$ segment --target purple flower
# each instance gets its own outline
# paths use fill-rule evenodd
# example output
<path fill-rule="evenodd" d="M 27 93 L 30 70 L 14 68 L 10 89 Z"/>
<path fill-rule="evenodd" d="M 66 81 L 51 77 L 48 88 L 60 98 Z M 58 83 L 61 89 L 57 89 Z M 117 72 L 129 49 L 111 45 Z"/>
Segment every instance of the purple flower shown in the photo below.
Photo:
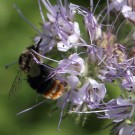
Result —
<path fill-rule="evenodd" d="M 43 34 L 38 37 L 40 37 L 44 38 L 41 44 L 42 50 L 46 51 L 44 52 L 50 51 L 56 44 L 59 51 L 63 51 L 65 52 L 69 50 L 72 47 L 79 42 L 80 36 L 80 30 L 78 22 L 73 21 L 73 19 L 74 13 L 72 13 L 68 4 L 66 4 L 67 2 L 65 1 L 64 5 L 63 5 L 61 0 L 59 0 L 58 4 L 53 6 L 50 2 L 46 0 L 42 0 L 42 2 L 44 6 L 48 11 L 47 16 L 47 20 L 45 20 L 43 14 L 41 9 L 41 11 L 41 15 L 43 20 L 42 31 L 43 29 Z M 41 8 L 41 6 L 40 4 L 40 10 Z M 35 39 L 37 42 L 36 38 Z"/>
<path fill-rule="evenodd" d="M 104 84 L 97 83 L 95 80 L 91 79 L 90 78 L 88 83 L 87 81 L 83 86 L 78 89 L 76 89 L 78 84 L 79 84 L 79 80 L 75 76 L 71 76 L 67 79 L 70 79 L 70 82 L 69 82 L 71 89 L 70 93 L 68 97 L 68 101 L 72 106 L 76 106 L 76 111 L 81 111 L 79 110 L 82 105 L 85 104 L 87 108 L 92 109 L 98 108 L 98 107 L 100 103 L 104 98 L 106 93 L 106 89 L 104 85 Z M 61 104 L 62 103 L 61 101 L 67 100 L 65 99 L 67 97 L 65 94 L 64 96 L 59 99 L 58 98 L 58 103 L 57 103 L 60 108 L 61 106 L 60 102 Z M 75 107 L 73 107 L 73 108 L 75 111 Z M 70 109 L 72 110 L 72 108 Z"/>
<path fill-rule="evenodd" d="M 126 99 L 118 98 L 116 99 L 114 99 L 107 103 L 106 106 L 106 110 L 107 110 L 105 114 L 105 115 L 104 119 L 105 118 L 113 119 L 114 122 L 118 122 L 122 121 L 126 119 L 130 119 L 133 115 L 135 107 L 134 100 L 130 99 Z"/>
<path fill-rule="evenodd" d="M 98 115 L 98 118 L 104 118 L 111 119 L 115 124 L 117 128 L 113 128 L 117 130 L 114 133 L 121 135 L 131 134 L 131 135 L 135 134 L 135 121 L 133 117 L 135 114 L 135 63 L 134 52 L 128 44 L 134 45 L 134 30 L 130 24 L 124 25 L 126 22 L 122 20 L 123 16 L 127 19 L 134 23 L 135 23 L 135 5 L 134 1 L 130 0 L 113 0 L 110 2 L 107 0 L 107 4 L 105 8 L 99 12 L 100 13 L 96 12 L 96 8 L 98 8 L 99 1 L 92 13 L 93 4 L 92 0 L 90 1 L 91 7 L 90 5 L 91 10 L 88 9 L 79 5 L 76 5 L 72 3 L 69 4 L 67 0 L 61 1 L 63 0 L 57 0 L 57 3 L 53 6 L 49 0 L 38 0 L 40 12 L 42 20 L 42 32 L 34 38 L 35 42 L 36 42 L 42 39 L 39 45 L 39 52 L 31 50 L 36 60 L 37 55 L 45 59 L 45 63 L 47 59 L 56 62 L 52 71 L 47 77 L 47 79 L 55 79 L 59 81 L 61 85 L 64 85 L 64 94 L 56 100 L 57 107 L 61 109 L 60 124 L 63 114 L 63 110 L 76 113 L 94 113 Z M 121 94 L 121 98 L 119 96 L 114 99 L 106 99 L 108 96 L 108 90 L 106 86 L 108 84 L 117 86 L 120 90 Z M 125 34 L 124 31 L 121 35 L 120 31 L 124 30 L 128 31 L 127 25 L 132 29 L 126 38 L 120 36 Z M 60 53 L 65 57 L 60 58 L 54 57 L 58 60 L 51 59 L 54 52 Z M 46 66 L 43 61 L 39 61 L 36 63 Z M 47 12 L 44 16 L 42 8 L 46 8 Z M 125 123 L 127 120 L 131 121 L 132 125 Z M 80 25 L 79 16 L 81 20 L 82 18 L 83 25 Z M 114 12 L 118 14 L 117 16 L 113 16 Z M 119 22 L 117 27 L 114 26 L 118 24 L 116 23 Z M 102 112 L 106 114 L 98 114 Z M 57 90 L 60 90 L 58 85 Z M 118 10 L 121 13 L 117 13 Z M 97 15 L 94 13 L 99 13 Z M 32 70 L 35 72 L 35 69 Z"/>
<path fill-rule="evenodd" d="M 60 73 L 68 73 L 74 75 L 80 75 L 85 71 L 85 67 L 84 60 L 76 53 L 75 53 L 71 55 L 70 54 L 69 58 L 61 60 L 58 65 L 58 69 L 60 69 L 59 72 Z"/>
<path fill-rule="evenodd" d="M 90 87 L 88 93 L 89 91 L 88 100 L 89 98 L 89 103 L 88 107 L 91 109 L 94 109 L 98 107 L 100 103 L 104 100 L 106 93 L 106 89 L 104 84 L 99 83 L 92 79 L 89 79 Z"/>
<path fill-rule="evenodd" d="M 116 123 L 115 126 L 111 131 L 112 134 L 115 135 L 134 135 L 135 133 L 135 122 L 132 123 L 130 120 L 128 120 L 118 123 Z"/>
<path fill-rule="evenodd" d="M 103 49 L 102 48 L 98 48 L 94 46 L 89 46 L 87 49 L 88 56 L 90 61 L 94 64 L 96 64 L 100 63 L 103 56 Z"/>
<path fill-rule="evenodd" d="M 80 82 L 78 77 L 73 75 L 69 75 L 67 78 L 68 85 L 69 85 L 71 90 L 73 90 L 77 88 L 80 83 Z"/>
<path fill-rule="evenodd" d="M 89 33 L 89 34 L 91 41 L 99 39 L 102 35 L 102 31 L 100 26 L 97 21 L 97 20 L 93 14 L 94 13 L 88 12 L 86 12 L 86 14 L 84 18 L 85 22 L 85 26 Z"/>
<path fill-rule="evenodd" d="M 135 11 L 132 10 L 132 7 L 128 6 L 123 6 L 122 11 L 121 11 L 124 17 L 128 19 L 134 23 L 135 23 Z"/>
<path fill-rule="evenodd" d="M 127 78 L 126 76 L 124 80 L 123 78 L 122 84 L 123 88 L 124 88 L 128 91 L 133 92 L 135 91 L 135 76 L 132 74 L 133 73 L 128 70 L 127 73 Z"/>
<path fill-rule="evenodd" d="M 57 79 L 62 80 L 66 83 L 65 87 L 65 91 L 64 95 L 57 99 L 57 106 L 62 109 L 61 114 L 62 119 L 63 110 L 68 106 L 69 111 L 73 111 L 76 113 L 86 113 L 86 112 L 90 113 L 105 112 L 105 115 L 98 115 L 99 118 L 104 118 L 111 119 L 118 124 L 122 126 L 117 129 L 119 134 L 124 134 L 124 130 L 129 126 L 123 126 L 118 123 L 123 123 L 123 121 L 128 119 L 132 119 L 134 114 L 134 96 L 135 82 L 134 84 L 135 76 L 135 69 L 134 58 L 128 59 L 128 56 L 126 52 L 127 48 L 117 39 L 117 35 L 111 31 L 114 26 L 115 20 L 110 27 L 109 16 L 112 13 L 108 13 L 113 9 L 115 9 L 123 14 L 124 17 L 134 22 L 134 13 L 132 5 L 130 0 L 115 0 L 110 3 L 108 2 L 107 8 L 103 9 L 98 17 L 93 13 L 89 10 L 78 5 L 72 4 L 68 4 L 66 0 L 62 4 L 62 0 L 58 0 L 56 5 L 52 5 L 48 0 L 42 0 L 42 3 L 47 10 L 47 19 L 44 18 L 40 3 L 40 11 L 43 22 L 42 29 L 42 34 L 37 36 L 34 40 L 38 40 L 42 37 L 42 41 L 40 45 L 42 55 L 45 55 L 45 53 L 50 52 L 55 48 L 57 51 L 61 51 L 66 54 L 66 58 L 61 59 L 58 61 L 57 59 L 58 64 L 55 69 L 50 78 L 55 76 L 57 74 Z M 109 82 L 119 87 L 122 92 L 124 98 L 117 98 L 105 103 L 104 99 L 105 99 L 107 91 L 105 84 Z M 86 35 L 90 38 L 86 41 L 83 33 L 81 33 L 79 21 L 73 17 L 77 14 L 83 18 L 84 22 L 84 26 L 82 26 L 84 30 Z M 106 10 L 108 14 L 108 18 L 106 21 L 106 13 L 104 14 L 102 13 Z M 104 18 L 100 23 L 100 16 L 104 16 Z M 126 132 L 129 133 L 132 129 L 132 125 L 130 130 Z M 106 22 L 108 24 L 101 24 Z M 106 26 L 107 30 L 103 27 Z M 128 94 L 130 90 L 131 94 Z M 134 129 L 132 133 L 134 133 Z"/>
<path fill-rule="evenodd" d="M 111 10 L 115 8 L 117 11 L 121 10 L 121 8 L 125 5 L 127 5 L 127 0 L 112 0 L 112 4 L 111 2 L 110 7 Z"/>
<path fill-rule="evenodd" d="M 135 135 L 135 121 L 134 123 L 128 124 L 123 125 L 119 131 L 119 135 Z"/>
<path fill-rule="evenodd" d="M 134 23 L 135 23 L 135 14 L 134 9 L 135 11 L 135 5 L 134 0 L 113 0 L 111 4 L 110 5 L 110 9 L 111 11 L 114 7 L 116 9 L 114 10 L 121 11 L 124 17 Z"/>

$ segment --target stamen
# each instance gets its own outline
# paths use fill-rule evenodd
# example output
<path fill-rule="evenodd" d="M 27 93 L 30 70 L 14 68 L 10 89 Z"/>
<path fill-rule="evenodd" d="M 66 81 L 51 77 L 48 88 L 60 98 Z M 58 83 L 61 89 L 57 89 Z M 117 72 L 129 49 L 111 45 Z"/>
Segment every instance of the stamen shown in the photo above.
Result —
<path fill-rule="evenodd" d="M 98 1 L 94 9 L 93 14 L 95 14 L 95 12 L 99 4 L 100 0 L 98 0 Z"/>
<path fill-rule="evenodd" d="M 52 5 L 51 4 L 48 0 L 42 0 L 43 5 L 44 5 L 49 12 L 53 15 L 54 15 L 54 13 L 52 9 L 53 9 Z"/>
<path fill-rule="evenodd" d="M 65 107 L 68 102 L 69 96 L 70 96 L 70 92 L 68 92 L 67 96 L 62 106 L 60 115 L 60 119 L 58 125 L 58 131 L 60 131 L 60 125 L 61 123 L 64 110 Z"/>
<path fill-rule="evenodd" d="M 50 99 L 46 99 L 33 106 L 18 113 L 15 115 L 19 115 L 26 112 L 31 110 L 36 107 L 44 103 Z"/>
<path fill-rule="evenodd" d="M 90 0 L 90 12 L 93 12 L 93 6 L 94 8 L 93 0 Z"/>
<path fill-rule="evenodd" d="M 116 33 L 116 38 L 120 29 L 124 24 L 127 20 L 125 19 L 120 25 L 117 30 Z"/>
<path fill-rule="evenodd" d="M 19 8 L 18 8 L 16 4 L 13 4 L 13 6 L 21 17 L 29 24 L 32 28 L 40 34 L 42 33 L 39 31 L 39 29 L 37 29 L 35 25 L 30 22 L 23 14 Z"/>
<path fill-rule="evenodd" d="M 108 112 L 110 110 L 100 110 L 96 111 L 87 111 L 83 112 L 79 111 L 70 111 L 67 113 L 72 113 L 85 114 L 97 113 L 104 112 Z"/>
<path fill-rule="evenodd" d="M 44 24 L 45 24 L 46 20 L 45 22 L 45 17 L 44 17 L 42 9 L 40 0 L 38 0 L 39 8 L 41 16 L 42 19 Z"/>
<path fill-rule="evenodd" d="M 121 13 L 122 12 L 119 12 L 115 19 L 112 23 L 109 30 L 111 32 L 115 24 L 119 17 Z"/>
<path fill-rule="evenodd" d="M 47 59 L 54 62 L 59 63 L 59 61 L 49 58 L 38 53 L 32 49 L 31 50 L 31 51 L 43 58 Z"/>

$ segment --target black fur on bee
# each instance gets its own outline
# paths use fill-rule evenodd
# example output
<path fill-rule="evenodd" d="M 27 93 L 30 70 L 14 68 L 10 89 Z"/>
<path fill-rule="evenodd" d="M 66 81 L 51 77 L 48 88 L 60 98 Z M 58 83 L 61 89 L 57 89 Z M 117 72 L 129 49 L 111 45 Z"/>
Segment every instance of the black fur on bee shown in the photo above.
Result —
<path fill-rule="evenodd" d="M 9 93 L 9 95 L 11 95 L 17 90 L 16 85 L 18 88 L 19 84 L 19 79 L 22 71 L 23 72 L 26 74 L 28 84 L 30 85 L 32 89 L 34 89 L 37 93 L 41 94 L 46 98 L 52 99 L 54 100 L 62 96 L 64 92 L 65 88 L 65 86 L 63 82 L 58 79 L 54 76 L 50 77 L 49 76 L 53 71 L 54 69 L 51 67 L 45 64 L 44 64 L 42 59 L 39 55 L 34 53 L 32 50 L 33 50 L 40 54 L 40 44 L 42 40 L 41 38 L 40 41 L 35 45 L 31 45 L 33 46 L 27 47 L 27 48 L 20 56 L 18 61 L 19 67 L 20 68 L 18 74 L 15 79 L 12 85 L 11 89 Z"/>

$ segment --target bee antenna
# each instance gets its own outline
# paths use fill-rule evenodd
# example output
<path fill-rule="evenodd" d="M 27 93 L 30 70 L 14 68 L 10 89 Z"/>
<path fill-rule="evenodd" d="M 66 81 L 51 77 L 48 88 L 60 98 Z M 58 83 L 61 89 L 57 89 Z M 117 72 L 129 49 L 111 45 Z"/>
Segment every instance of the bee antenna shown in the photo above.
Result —
<path fill-rule="evenodd" d="M 19 115 L 26 112 L 31 110 L 36 107 L 46 102 L 47 101 L 49 100 L 47 99 L 46 99 L 42 101 L 33 106 L 22 111 L 16 114 L 17 115 Z"/>
<path fill-rule="evenodd" d="M 10 63 L 6 65 L 5 64 L 5 69 L 7 69 L 11 66 L 17 63 L 17 61 L 13 61 L 15 62 Z"/>

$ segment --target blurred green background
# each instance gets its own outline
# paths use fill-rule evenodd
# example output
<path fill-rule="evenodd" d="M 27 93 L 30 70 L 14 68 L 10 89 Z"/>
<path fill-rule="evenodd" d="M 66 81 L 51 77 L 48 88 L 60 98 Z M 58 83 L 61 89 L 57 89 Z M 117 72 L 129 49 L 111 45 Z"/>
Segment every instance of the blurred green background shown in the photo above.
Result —
<path fill-rule="evenodd" d="M 18 69 L 17 63 L 5 70 L 4 66 L 13 62 L 17 61 L 19 56 L 24 49 L 28 46 L 32 44 L 32 39 L 36 34 L 36 32 L 18 15 L 17 11 L 13 7 L 14 2 L 29 20 L 39 28 L 40 28 L 41 19 L 37 2 L 37 0 L 0 0 L 0 77 L 1 75 L 0 82 L 0 135 L 75 135 L 73 134 L 82 135 L 99 135 L 97 134 L 104 135 L 109 135 L 108 129 L 103 129 L 103 127 L 107 125 L 107 121 L 103 120 L 98 120 L 95 115 L 91 115 L 86 122 L 85 126 L 81 126 L 81 124 L 76 125 L 73 118 L 69 116 L 62 121 L 61 126 L 61 130 L 59 133 L 57 130 L 58 120 L 59 122 L 60 111 L 52 113 L 50 107 L 54 105 L 54 103 L 49 101 L 45 104 L 43 104 L 32 110 L 23 114 L 16 116 L 16 112 L 17 113 L 35 104 L 36 102 L 37 94 L 30 88 L 25 80 L 22 83 L 21 87 L 13 98 L 9 100 L 8 94 L 14 79 L 17 73 Z M 82 4 L 88 6 L 89 0 L 84 0 Z M 77 3 L 80 2 L 79 0 L 73 1 Z"/>

